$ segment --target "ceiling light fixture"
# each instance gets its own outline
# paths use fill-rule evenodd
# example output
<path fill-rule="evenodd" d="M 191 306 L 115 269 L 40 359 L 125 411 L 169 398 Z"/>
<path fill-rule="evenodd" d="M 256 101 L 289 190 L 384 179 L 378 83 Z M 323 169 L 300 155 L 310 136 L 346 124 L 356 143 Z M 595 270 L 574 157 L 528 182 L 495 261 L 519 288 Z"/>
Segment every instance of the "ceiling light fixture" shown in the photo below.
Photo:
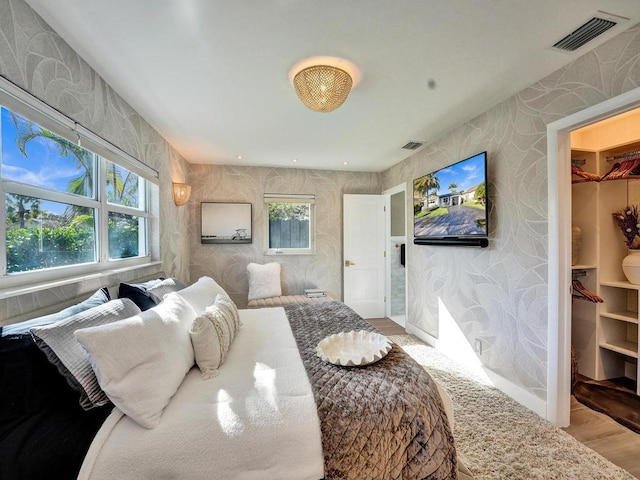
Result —
<path fill-rule="evenodd" d="M 358 79 L 357 69 L 352 63 L 345 60 L 333 57 L 313 57 L 299 62 L 290 72 L 290 79 L 298 97 L 309 109 L 319 112 L 331 112 L 343 104 Z"/>

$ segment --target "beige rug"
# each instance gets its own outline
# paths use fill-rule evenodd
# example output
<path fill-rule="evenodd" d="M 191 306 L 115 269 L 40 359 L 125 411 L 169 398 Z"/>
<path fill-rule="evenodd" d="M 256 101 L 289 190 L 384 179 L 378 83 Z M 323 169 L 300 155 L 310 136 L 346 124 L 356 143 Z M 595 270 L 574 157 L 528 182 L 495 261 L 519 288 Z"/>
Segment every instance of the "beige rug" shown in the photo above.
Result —
<path fill-rule="evenodd" d="M 560 480 L 615 479 L 634 480 L 634 476 L 614 465 L 566 433 L 519 404 L 494 387 L 483 385 L 473 373 L 412 335 L 390 335 L 390 339 L 401 347 L 427 369 L 432 376 L 445 388 L 453 399 L 455 416 L 454 434 L 458 453 L 474 475 L 475 480 L 498 480 L 513 479 L 542 480 Z"/>

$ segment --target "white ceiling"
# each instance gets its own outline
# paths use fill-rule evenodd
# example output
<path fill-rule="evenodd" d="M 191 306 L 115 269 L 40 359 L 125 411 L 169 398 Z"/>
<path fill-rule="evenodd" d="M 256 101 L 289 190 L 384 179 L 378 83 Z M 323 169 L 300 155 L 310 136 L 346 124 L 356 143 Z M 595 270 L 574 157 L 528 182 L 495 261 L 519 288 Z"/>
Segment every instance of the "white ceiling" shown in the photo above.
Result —
<path fill-rule="evenodd" d="M 190 163 L 273 166 L 380 172 L 414 153 L 400 148 L 409 141 L 429 141 L 527 87 L 620 32 L 640 22 L 640 0 L 82 0 L 26 0 L 134 109 L 159 131 Z M 290 68 L 304 58 L 320 55 L 346 58 L 358 66 L 362 78 L 343 105 L 332 113 L 318 113 L 307 109 L 296 96 L 288 78 Z M 630 19 L 570 55 L 547 48 L 592 17 L 599 10 Z"/>

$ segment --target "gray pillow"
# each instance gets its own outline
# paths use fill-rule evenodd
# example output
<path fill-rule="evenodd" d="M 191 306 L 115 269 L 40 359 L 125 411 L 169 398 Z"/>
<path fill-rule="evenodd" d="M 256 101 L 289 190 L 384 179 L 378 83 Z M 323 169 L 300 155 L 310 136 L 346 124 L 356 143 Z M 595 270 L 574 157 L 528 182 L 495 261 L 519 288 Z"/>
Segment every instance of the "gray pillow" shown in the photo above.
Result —
<path fill-rule="evenodd" d="M 171 277 L 164 280 L 158 283 L 147 289 L 147 293 L 156 300 L 156 304 L 160 303 L 163 299 L 166 294 L 181 290 L 187 287 L 181 281 L 175 278 Z"/>
<path fill-rule="evenodd" d="M 47 325 L 72 316 L 80 312 L 105 303 L 111 299 L 107 288 L 101 288 L 88 298 L 80 303 L 73 305 L 55 313 L 39 317 L 26 321 L 8 325 L 1 327 L 1 336 L 28 334 L 31 328 L 38 326 Z"/>
<path fill-rule="evenodd" d="M 88 354 L 74 337 L 74 332 L 78 329 L 107 324 L 139 314 L 140 310 L 130 299 L 117 299 L 84 311 L 53 324 L 31 328 L 31 333 L 36 344 L 43 351 L 50 362 L 57 367 L 59 371 L 65 378 L 71 387 L 80 392 L 80 405 L 86 410 L 109 403 L 109 399 L 99 386 L 96 376 L 91 366 Z"/>

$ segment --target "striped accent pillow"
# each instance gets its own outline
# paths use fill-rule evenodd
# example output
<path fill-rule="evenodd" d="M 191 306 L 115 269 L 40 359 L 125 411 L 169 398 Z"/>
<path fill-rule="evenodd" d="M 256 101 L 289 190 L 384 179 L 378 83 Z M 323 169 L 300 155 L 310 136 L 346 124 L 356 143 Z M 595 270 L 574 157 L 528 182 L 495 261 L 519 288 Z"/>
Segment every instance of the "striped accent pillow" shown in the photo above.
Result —
<path fill-rule="evenodd" d="M 140 308 L 128 298 L 124 298 L 111 301 L 84 311 L 50 325 L 35 327 L 30 330 L 32 337 L 39 348 L 43 351 L 47 358 L 65 378 L 71 387 L 80 392 L 80 405 L 86 410 L 106 404 L 110 401 L 99 385 L 95 374 L 90 363 L 88 354 L 74 336 L 74 332 L 78 329 L 107 324 L 136 315 L 141 312 Z"/>
<path fill-rule="evenodd" d="M 235 303 L 226 295 L 218 294 L 214 304 L 206 308 L 204 312 L 196 318 L 190 330 L 190 334 L 196 362 L 202 374 L 203 380 L 215 377 L 227 354 L 240 326 L 239 314 Z"/>

